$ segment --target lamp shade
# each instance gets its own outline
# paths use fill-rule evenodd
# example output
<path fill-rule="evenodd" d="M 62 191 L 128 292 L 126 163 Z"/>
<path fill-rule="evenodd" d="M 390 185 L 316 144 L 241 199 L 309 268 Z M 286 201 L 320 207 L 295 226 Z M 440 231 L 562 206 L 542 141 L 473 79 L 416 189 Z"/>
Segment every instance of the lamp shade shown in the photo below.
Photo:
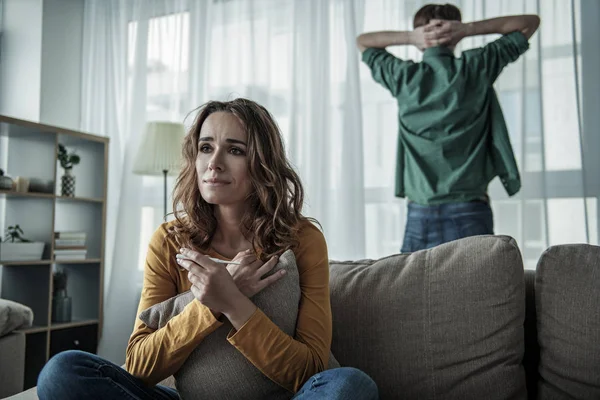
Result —
<path fill-rule="evenodd" d="M 165 170 L 170 175 L 176 175 L 180 172 L 181 164 L 182 143 L 185 135 L 185 129 L 184 125 L 180 123 L 157 121 L 151 121 L 146 124 L 145 130 L 140 142 L 133 169 L 134 174 L 147 175 L 163 175 Z"/>

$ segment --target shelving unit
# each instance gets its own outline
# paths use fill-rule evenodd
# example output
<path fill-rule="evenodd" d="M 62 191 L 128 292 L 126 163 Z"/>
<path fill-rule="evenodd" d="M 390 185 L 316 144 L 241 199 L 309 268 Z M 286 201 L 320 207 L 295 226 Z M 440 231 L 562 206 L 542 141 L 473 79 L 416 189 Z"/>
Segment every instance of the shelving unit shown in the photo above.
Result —
<path fill-rule="evenodd" d="M 0 297 L 18 302 L 31 307 L 34 313 L 33 326 L 22 330 L 26 335 L 25 389 L 35 386 L 38 374 L 50 357 L 61 351 L 72 349 L 78 349 L 96 353 L 102 325 L 102 306 L 106 219 L 106 206 L 108 155 L 108 138 L 13 118 L 0 115 L 0 167 L 13 179 L 18 176 L 54 181 L 54 193 L 19 192 L 12 190 L 0 190 L 0 227 L 3 233 L 8 226 L 19 224 L 28 239 L 45 243 L 42 260 L 18 261 L 0 261 Z M 80 231 L 86 233 L 87 258 L 83 260 L 53 260 L 55 231 Z M 52 299 L 53 289 L 52 274 L 57 268 L 68 272 L 67 294 L 72 298 L 72 320 L 66 323 L 52 322 Z M 57 159 L 58 143 L 75 150 L 82 161 L 71 170 L 76 180 L 75 197 L 62 196 L 60 181 L 63 171 Z"/>

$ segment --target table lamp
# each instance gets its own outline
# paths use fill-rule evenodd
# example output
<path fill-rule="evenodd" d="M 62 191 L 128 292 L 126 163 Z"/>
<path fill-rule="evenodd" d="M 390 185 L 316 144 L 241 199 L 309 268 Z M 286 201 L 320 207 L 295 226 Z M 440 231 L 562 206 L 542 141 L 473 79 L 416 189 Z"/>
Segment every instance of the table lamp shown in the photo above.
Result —
<path fill-rule="evenodd" d="M 167 213 L 167 175 L 176 175 L 179 173 L 181 166 L 182 142 L 185 135 L 185 129 L 184 125 L 180 123 L 160 121 L 152 121 L 147 123 L 138 150 L 134 164 L 133 173 L 140 175 L 164 175 L 164 213 L 165 217 Z"/>

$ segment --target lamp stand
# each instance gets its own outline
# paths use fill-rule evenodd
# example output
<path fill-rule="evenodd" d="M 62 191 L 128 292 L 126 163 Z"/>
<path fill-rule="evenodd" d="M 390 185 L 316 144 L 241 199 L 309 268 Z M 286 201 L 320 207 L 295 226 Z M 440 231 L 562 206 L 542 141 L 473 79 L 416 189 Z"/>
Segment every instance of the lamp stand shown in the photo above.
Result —
<path fill-rule="evenodd" d="M 164 209 L 163 218 L 165 218 L 166 220 L 167 210 L 167 176 L 168 170 L 163 170 L 164 180 Z"/>

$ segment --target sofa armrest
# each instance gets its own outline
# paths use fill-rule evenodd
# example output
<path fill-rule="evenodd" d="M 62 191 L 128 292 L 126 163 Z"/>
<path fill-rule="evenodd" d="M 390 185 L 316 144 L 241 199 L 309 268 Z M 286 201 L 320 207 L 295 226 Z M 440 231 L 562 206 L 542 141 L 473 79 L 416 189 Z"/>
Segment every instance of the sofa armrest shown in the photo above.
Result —
<path fill-rule="evenodd" d="M 25 357 L 26 339 L 24 333 L 16 332 L 0 337 L 0 398 L 4 398 L 18 393 L 23 390 L 24 380 Z"/>

